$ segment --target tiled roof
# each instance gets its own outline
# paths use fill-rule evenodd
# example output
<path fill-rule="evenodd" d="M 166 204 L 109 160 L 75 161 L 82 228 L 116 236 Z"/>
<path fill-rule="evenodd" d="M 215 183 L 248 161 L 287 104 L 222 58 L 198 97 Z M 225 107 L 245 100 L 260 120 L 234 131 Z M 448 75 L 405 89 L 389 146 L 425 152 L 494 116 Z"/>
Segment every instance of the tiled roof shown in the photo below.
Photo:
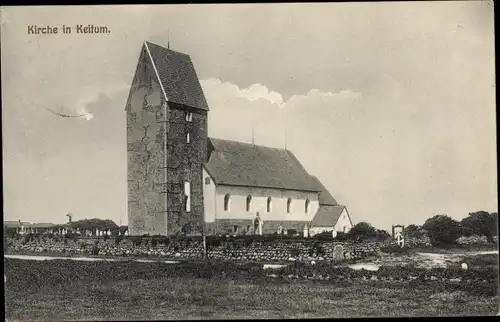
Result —
<path fill-rule="evenodd" d="M 33 224 L 29 226 L 32 228 L 47 228 L 54 227 L 57 225 L 50 223 L 33 223 Z"/>
<path fill-rule="evenodd" d="M 15 228 L 21 228 L 21 223 L 20 225 L 19 221 L 4 221 L 4 227 Z M 23 226 L 26 227 L 30 226 L 32 224 L 29 222 L 22 222 Z"/>
<path fill-rule="evenodd" d="M 167 101 L 192 107 L 204 110 L 209 110 L 208 105 L 194 67 L 189 55 L 171 50 L 149 42 L 145 42 L 146 47 L 150 54 L 164 90 L 167 97 Z"/>
<path fill-rule="evenodd" d="M 58 225 L 50 223 L 36 223 L 26 222 L 22 222 L 24 228 L 48 228 L 58 226 L 64 226 L 62 225 Z M 4 221 L 4 227 L 13 228 L 21 228 L 21 224 L 17 221 Z"/>
<path fill-rule="evenodd" d="M 219 139 L 210 138 L 208 143 L 210 153 L 208 162 L 205 164 L 205 168 L 212 177 L 216 184 L 232 185 L 253 187 L 282 189 L 317 192 L 321 191 L 316 182 L 307 172 L 294 155 L 293 153 L 287 150 L 232 141 Z"/>
<path fill-rule="evenodd" d="M 334 227 L 341 215 L 343 210 L 346 207 L 337 205 L 336 206 L 328 205 L 320 205 L 320 206 L 311 223 L 311 227 Z"/>
<path fill-rule="evenodd" d="M 324 205 L 337 206 L 338 204 L 337 202 L 329 192 L 326 188 L 317 177 L 313 176 L 313 178 L 316 182 L 319 188 L 320 186 L 321 191 L 319 195 L 319 203 L 320 205 Z"/>

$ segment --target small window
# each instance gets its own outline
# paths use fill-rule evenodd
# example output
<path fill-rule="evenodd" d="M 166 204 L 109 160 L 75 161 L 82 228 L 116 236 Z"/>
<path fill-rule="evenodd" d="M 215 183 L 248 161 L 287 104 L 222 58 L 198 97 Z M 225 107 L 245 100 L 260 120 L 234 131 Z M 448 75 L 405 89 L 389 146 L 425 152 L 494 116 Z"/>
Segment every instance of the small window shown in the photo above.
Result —
<path fill-rule="evenodd" d="M 291 213 L 291 211 L 292 199 L 290 198 L 288 198 L 287 203 L 287 213 Z"/>
<path fill-rule="evenodd" d="M 268 197 L 267 202 L 267 212 L 271 212 L 272 208 L 272 201 L 271 197 Z"/>
<path fill-rule="evenodd" d="M 211 177 L 206 177 L 205 180 L 205 184 L 207 184 L 207 185 L 211 183 L 210 178 Z"/>
<path fill-rule="evenodd" d="M 184 185 L 184 202 L 185 210 L 186 212 L 190 212 L 191 201 L 190 197 L 190 184 L 189 182 L 185 182 Z"/>
<path fill-rule="evenodd" d="M 226 194 L 224 198 L 224 211 L 229 211 L 229 208 L 230 204 L 229 206 L 230 199 L 230 195 L 228 194 Z"/>
<path fill-rule="evenodd" d="M 308 214 L 309 212 L 309 204 L 310 202 L 308 198 L 305 202 L 305 213 Z"/>
<path fill-rule="evenodd" d="M 252 211 L 251 210 L 252 197 L 249 195 L 248 194 L 246 201 L 246 211 L 248 212 Z"/>
<path fill-rule="evenodd" d="M 192 122 L 192 112 L 186 112 L 186 121 L 188 122 Z"/>
<path fill-rule="evenodd" d="M 187 133 L 186 140 L 186 141 L 189 145 L 190 141 L 190 133 Z"/>

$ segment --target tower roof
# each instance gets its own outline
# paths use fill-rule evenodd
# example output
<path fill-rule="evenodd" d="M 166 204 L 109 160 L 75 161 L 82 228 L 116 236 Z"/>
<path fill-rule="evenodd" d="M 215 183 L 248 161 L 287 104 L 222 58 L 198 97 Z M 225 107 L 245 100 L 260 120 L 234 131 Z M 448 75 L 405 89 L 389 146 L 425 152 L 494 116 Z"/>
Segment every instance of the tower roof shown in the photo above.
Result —
<path fill-rule="evenodd" d="M 162 87 L 166 96 L 166 101 L 208 111 L 209 108 L 200 83 L 193 64 L 189 55 L 171 50 L 156 44 L 149 42 L 143 43 L 149 54 Z"/>

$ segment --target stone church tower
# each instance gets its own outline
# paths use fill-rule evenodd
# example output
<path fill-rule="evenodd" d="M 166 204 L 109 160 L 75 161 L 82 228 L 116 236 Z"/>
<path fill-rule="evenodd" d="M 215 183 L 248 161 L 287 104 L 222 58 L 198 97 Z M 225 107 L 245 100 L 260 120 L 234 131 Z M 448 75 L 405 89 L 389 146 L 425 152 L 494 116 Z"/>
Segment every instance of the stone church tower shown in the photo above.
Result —
<path fill-rule="evenodd" d="M 129 230 L 131 235 L 155 235 L 198 234 L 202 232 L 204 219 L 202 169 L 207 157 L 207 115 L 209 108 L 191 60 L 189 56 L 145 41 L 142 47 L 126 106 L 127 124 L 128 188 L 128 214 Z"/>

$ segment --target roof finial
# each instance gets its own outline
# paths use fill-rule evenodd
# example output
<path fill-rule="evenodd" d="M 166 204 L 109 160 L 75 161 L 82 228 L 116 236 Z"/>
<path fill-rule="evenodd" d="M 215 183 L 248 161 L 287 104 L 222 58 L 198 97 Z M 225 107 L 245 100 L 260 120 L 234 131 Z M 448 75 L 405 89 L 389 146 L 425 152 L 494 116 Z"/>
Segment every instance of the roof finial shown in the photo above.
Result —
<path fill-rule="evenodd" d="M 285 127 L 285 150 L 287 150 L 287 130 Z"/>
<path fill-rule="evenodd" d="M 254 120 L 254 115 L 252 112 L 252 137 L 253 153 L 253 158 L 255 162 L 255 141 Z"/>
<path fill-rule="evenodd" d="M 254 117 L 255 119 L 253 112 L 252 115 L 252 144 L 255 145 L 254 139 L 255 135 L 254 130 Z"/>

